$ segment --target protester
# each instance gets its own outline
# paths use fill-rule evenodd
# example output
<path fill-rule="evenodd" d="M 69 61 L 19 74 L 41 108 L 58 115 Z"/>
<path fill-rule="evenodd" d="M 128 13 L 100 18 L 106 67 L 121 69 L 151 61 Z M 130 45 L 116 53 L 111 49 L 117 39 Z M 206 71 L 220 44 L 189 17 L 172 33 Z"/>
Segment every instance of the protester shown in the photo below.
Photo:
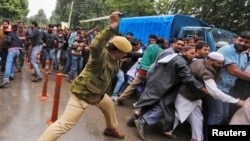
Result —
<path fill-rule="evenodd" d="M 36 77 L 30 81 L 34 82 L 37 82 L 42 81 L 42 75 L 38 65 L 37 58 L 37 53 L 41 51 L 42 49 L 42 42 L 40 34 L 40 32 L 37 26 L 38 26 L 38 23 L 35 21 L 31 21 L 30 25 L 31 27 L 31 31 L 27 37 L 26 35 L 26 38 L 31 40 L 32 49 L 31 56 L 31 63 L 35 71 L 35 73 L 33 75 Z"/>
<path fill-rule="evenodd" d="M 10 21 L 8 19 L 3 19 L 2 24 L 2 26 L 0 28 L 0 52 L 1 62 L 0 60 L 1 64 L 0 75 L 3 75 L 5 70 L 5 66 L 7 58 L 8 50 L 6 45 L 4 41 L 6 37 L 5 32 L 4 34 L 4 30 L 8 29 L 9 27 L 10 29 Z"/>
<path fill-rule="evenodd" d="M 187 120 L 190 123 L 192 131 L 192 136 L 191 141 L 202 141 L 203 139 L 203 126 L 202 103 L 201 98 L 205 96 L 205 98 L 208 97 L 212 97 L 219 100 L 224 101 L 222 102 L 232 103 L 238 106 L 242 106 L 244 103 L 244 101 L 230 96 L 224 93 L 219 89 L 218 89 L 216 84 L 215 82 L 218 76 L 219 71 L 222 66 L 223 66 L 224 60 L 224 56 L 221 54 L 217 52 L 213 52 L 209 53 L 207 58 L 194 60 L 190 65 L 190 69 L 191 69 L 193 75 L 204 83 L 208 91 L 209 95 L 206 95 L 194 92 L 183 85 L 180 87 L 179 92 L 175 101 L 176 114 L 176 119 L 180 120 L 176 122 L 175 126 L 176 128 L 178 122 L 180 121 L 182 123 Z M 208 113 L 209 115 L 209 111 L 208 109 Z M 204 125 L 207 126 L 207 124 Z"/>
<path fill-rule="evenodd" d="M 191 71 L 188 65 L 192 60 L 195 56 L 195 47 L 188 46 L 182 48 L 181 55 L 174 53 L 167 55 L 163 54 L 157 58 L 157 61 L 149 71 L 147 77 L 147 82 L 144 90 L 140 97 L 138 102 L 135 107 L 140 109 L 140 118 L 135 121 L 136 126 L 141 137 L 145 140 L 144 133 L 144 129 L 146 125 L 151 125 L 156 123 L 160 120 L 164 118 L 165 125 L 163 130 L 164 134 L 170 137 L 174 137 L 171 131 L 172 131 L 174 122 L 175 114 L 174 102 L 179 88 L 182 84 L 184 84 L 191 89 L 193 89 L 198 92 L 207 92 L 203 84 L 195 79 L 195 78 L 191 73 Z"/>
<path fill-rule="evenodd" d="M 26 52 L 25 51 L 26 42 L 25 37 L 27 34 L 28 33 L 23 21 L 19 21 L 18 24 L 18 31 L 17 29 L 16 33 L 21 40 L 23 44 L 22 48 L 20 49 L 20 53 L 19 58 L 16 59 L 16 67 L 15 72 L 21 72 L 21 69 L 24 63 L 24 57 Z"/>
<path fill-rule="evenodd" d="M 14 60 L 19 57 L 20 53 L 20 49 L 22 48 L 22 42 L 19 38 L 16 33 L 17 27 L 18 26 L 14 25 L 13 24 L 12 29 L 5 29 L 4 32 L 7 36 L 5 40 L 5 44 L 6 43 L 8 47 L 8 51 L 6 63 L 4 76 L 4 80 L 2 84 L 1 83 L 0 88 L 5 88 L 9 83 L 10 78 L 12 81 L 14 78 Z"/>
<path fill-rule="evenodd" d="M 222 53 L 225 59 L 224 65 L 221 69 L 219 74 L 219 78 L 216 82 L 219 89 L 223 91 L 225 93 L 232 95 L 231 93 L 230 93 L 233 86 L 234 86 L 237 79 L 238 78 L 245 80 L 250 81 L 250 73 L 244 72 L 244 70 L 247 66 L 248 62 L 246 52 L 247 49 L 250 48 L 250 31 L 242 31 L 237 38 L 235 38 L 234 44 L 220 48 L 217 52 Z M 221 101 L 211 98 L 207 104 L 209 109 L 208 122 L 209 125 L 213 125 L 228 124 L 229 120 L 230 120 L 229 115 L 229 105 L 228 103 L 224 103 Z"/>
<path fill-rule="evenodd" d="M 117 103 L 120 105 L 122 105 L 127 98 L 136 90 L 137 86 L 146 82 L 146 78 L 147 72 L 150 67 L 151 64 L 154 63 L 155 60 L 157 56 L 161 51 L 167 47 L 167 40 L 164 38 L 158 38 L 155 44 L 153 44 L 149 45 L 143 55 L 142 59 L 140 63 L 140 67 L 136 76 L 132 83 L 125 89 L 119 97 Z"/>

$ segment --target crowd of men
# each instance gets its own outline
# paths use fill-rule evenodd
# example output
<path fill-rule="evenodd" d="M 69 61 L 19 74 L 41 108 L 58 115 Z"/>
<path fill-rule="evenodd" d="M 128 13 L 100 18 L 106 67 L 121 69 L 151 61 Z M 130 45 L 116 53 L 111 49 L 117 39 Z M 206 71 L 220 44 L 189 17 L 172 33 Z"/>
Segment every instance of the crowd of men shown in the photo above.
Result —
<path fill-rule="evenodd" d="M 208 125 L 236 124 L 241 123 L 237 120 L 248 111 L 235 112 L 241 107 L 247 105 L 245 100 L 248 98 L 247 92 L 241 92 L 235 87 L 238 81 L 244 80 L 245 83 L 249 83 L 250 79 L 249 67 L 250 31 L 246 31 L 240 32 L 233 45 L 225 45 L 210 53 L 209 45 L 202 38 L 174 38 L 169 41 L 154 34 L 148 35 L 149 39 L 149 43 L 145 46 L 139 39 L 133 38 L 133 31 L 126 33 L 117 33 L 115 30 L 119 24 L 119 13 L 115 12 L 111 14 L 111 24 L 100 32 L 97 26 L 91 30 L 81 29 L 64 29 L 59 25 L 48 25 L 46 29 L 39 29 L 36 21 L 32 21 L 28 27 L 21 21 L 16 24 L 12 24 L 7 20 L 3 20 L 0 32 L 1 73 L 3 74 L 4 78 L 0 88 L 6 88 L 14 78 L 14 74 L 22 71 L 22 67 L 25 57 L 29 58 L 34 70 L 32 82 L 38 82 L 42 81 L 42 73 L 44 72 L 46 59 L 50 61 L 49 74 L 53 71 L 62 73 L 68 77 L 68 82 L 72 83 L 70 100 L 64 113 L 60 119 L 46 130 L 39 140 L 55 140 L 72 128 L 84 112 L 89 103 L 95 105 L 101 109 L 105 116 L 108 127 L 104 130 L 104 135 L 110 136 L 121 139 L 125 137 L 124 133 L 117 129 L 118 124 L 116 120 L 113 101 L 116 105 L 125 105 L 125 101 L 136 91 L 140 93 L 136 103 L 134 103 L 135 112 L 127 122 L 128 127 L 137 127 L 139 135 L 145 140 L 144 131 L 145 126 L 154 124 L 163 120 L 163 134 L 168 137 L 178 139 L 173 130 L 177 127 L 179 122 L 189 121 L 192 134 L 190 141 L 199 141 L 208 140 L 207 129 Z M 41 53 L 41 66 L 38 62 L 39 58 L 37 58 L 39 53 Z M 238 118 L 231 121 L 232 116 L 240 116 Z M 130 71 L 134 71 L 134 76 L 129 75 Z M 249 124 L 249 120 L 245 120 L 243 124 Z M 72 114 L 70 110 L 74 110 L 78 112 Z M 142 89 L 138 89 L 141 85 Z M 109 95 L 105 94 L 109 91 Z"/>
<path fill-rule="evenodd" d="M 42 81 L 42 74 L 45 70 L 46 61 L 50 61 L 49 72 L 50 75 L 53 72 L 60 72 L 64 74 L 64 76 L 68 76 L 68 82 L 72 82 L 76 75 L 79 74 L 84 67 L 87 61 L 89 53 L 89 46 L 91 41 L 98 32 L 98 26 L 88 32 L 86 29 L 77 28 L 75 29 L 62 28 L 60 24 L 56 25 L 49 24 L 44 28 L 39 28 L 37 21 L 31 21 L 30 25 L 24 25 L 24 22 L 20 21 L 16 23 L 11 22 L 7 19 L 3 19 L 1 26 L 1 49 L 0 53 L 1 61 L 1 75 L 4 75 L 4 79 L 0 87 L 1 88 L 8 87 L 10 80 L 14 79 L 14 74 L 22 71 L 22 67 L 24 63 L 25 58 L 31 63 L 34 70 L 32 82 L 37 82 Z"/>

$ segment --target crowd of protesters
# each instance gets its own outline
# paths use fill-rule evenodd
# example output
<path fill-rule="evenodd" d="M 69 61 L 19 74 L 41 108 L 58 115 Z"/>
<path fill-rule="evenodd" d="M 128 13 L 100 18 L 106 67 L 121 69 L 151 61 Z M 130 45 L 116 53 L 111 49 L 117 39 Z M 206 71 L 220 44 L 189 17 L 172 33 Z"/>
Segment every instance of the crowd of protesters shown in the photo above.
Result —
<path fill-rule="evenodd" d="M 133 37 L 133 31 L 126 33 L 114 33 L 109 38 L 113 38 L 117 36 L 124 36 L 126 40 L 130 43 L 132 50 L 118 60 L 122 63 L 116 73 L 116 78 L 112 81 L 110 87 L 105 91 L 116 105 L 125 105 L 127 99 L 134 93 L 139 93 L 138 100 L 134 105 L 135 112 L 127 122 L 128 127 L 137 127 L 140 136 L 144 139 L 144 129 L 146 125 L 151 125 L 164 120 L 163 134 L 171 138 L 179 138 L 174 134 L 174 130 L 179 122 L 190 121 L 192 135 L 190 141 L 200 141 L 207 140 L 208 125 L 218 125 L 240 123 L 235 118 L 230 122 L 236 111 L 246 103 L 245 101 L 249 96 L 246 91 L 241 91 L 239 87 L 245 86 L 250 81 L 249 60 L 250 38 L 250 31 L 244 31 L 240 33 L 232 45 L 228 45 L 218 46 L 216 51 L 210 52 L 209 45 L 201 38 L 174 38 L 169 41 L 154 34 L 148 35 L 149 43 L 145 45 L 138 39 Z M 95 62 L 87 64 L 90 56 L 95 60 L 91 54 L 95 45 L 91 43 L 99 33 L 98 25 L 90 30 L 80 28 L 72 29 L 62 28 L 60 24 L 56 25 L 49 24 L 43 29 L 38 27 L 37 21 L 31 21 L 30 25 L 26 25 L 21 21 L 15 24 L 7 20 L 3 20 L 0 30 L 0 46 L 1 68 L 0 72 L 3 78 L 0 88 L 6 88 L 14 78 L 14 74 L 23 71 L 24 58 L 28 58 L 33 66 L 34 70 L 32 82 L 38 82 L 42 81 L 42 74 L 45 70 L 46 61 L 50 61 L 49 74 L 56 72 L 61 72 L 73 86 L 77 85 L 75 81 L 80 81 L 78 76 L 84 75 L 90 69 L 84 69 L 86 66 L 90 68 L 90 64 Z M 117 138 L 124 138 L 124 134 L 117 130 L 112 130 L 107 128 L 104 133 Z M 110 53 L 116 48 L 120 50 L 119 46 L 111 46 L 112 40 L 107 43 L 107 47 Z M 247 113 L 241 109 L 240 115 L 237 111 L 238 119 Z M 241 86 L 237 85 L 239 81 L 244 81 Z M 244 124 L 250 124 L 246 118 Z M 102 68 L 110 71 L 113 68 Z M 86 98 L 81 98 L 91 104 Z M 41 58 L 38 58 L 38 54 L 41 54 Z M 95 39 L 96 42 L 101 40 Z"/>
<path fill-rule="evenodd" d="M 25 25 L 24 22 L 20 21 L 16 23 L 12 22 L 7 19 L 4 19 L 1 24 L 0 51 L 1 62 L 0 67 L 1 65 L 0 75 L 4 75 L 4 79 L 0 87 L 1 88 L 7 87 L 10 82 L 9 80 L 14 79 L 14 74 L 22 71 L 22 67 L 24 63 L 25 58 L 31 63 L 34 70 L 32 82 L 37 82 L 42 81 L 42 74 L 45 70 L 46 61 L 50 61 L 49 74 L 53 72 L 60 72 L 68 77 L 68 82 L 72 82 L 76 75 L 79 74 L 86 64 L 89 54 L 89 47 L 90 43 L 98 32 L 98 26 L 88 32 L 87 30 L 82 28 L 68 29 L 69 28 L 62 29 L 61 24 L 54 25 L 50 24 L 43 28 L 38 27 L 38 23 L 35 21 L 31 21 L 29 25 Z"/>

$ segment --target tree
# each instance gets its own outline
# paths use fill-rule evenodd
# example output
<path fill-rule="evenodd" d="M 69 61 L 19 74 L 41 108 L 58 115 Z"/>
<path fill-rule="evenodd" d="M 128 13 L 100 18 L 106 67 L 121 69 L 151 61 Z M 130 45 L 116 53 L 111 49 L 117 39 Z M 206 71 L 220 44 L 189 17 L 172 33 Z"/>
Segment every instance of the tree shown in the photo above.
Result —
<path fill-rule="evenodd" d="M 50 19 L 50 24 L 56 24 L 60 22 L 60 14 L 59 16 L 56 12 L 55 14 L 55 11 L 53 11 L 51 16 Z"/>
<path fill-rule="evenodd" d="M 250 21 L 250 11 L 249 13 L 250 1 L 248 0 L 240 0 L 236 1 L 230 0 L 199 0 L 201 1 L 193 0 L 174 0 L 176 1 L 171 1 L 171 3 L 169 9 L 172 13 L 179 13 L 188 15 L 192 15 L 220 28 L 226 29 L 237 33 L 238 32 L 240 31 L 249 29 Z"/>
<path fill-rule="evenodd" d="M 85 24 L 80 24 L 79 20 L 94 18 L 105 16 L 109 15 L 112 11 L 118 10 L 127 14 L 127 17 L 140 16 L 160 15 L 169 14 L 182 14 L 187 15 L 194 16 L 200 19 L 217 27 L 225 29 L 235 32 L 243 30 L 249 29 L 250 21 L 250 14 L 249 10 L 250 4 L 250 0 L 237 0 L 239 1 L 228 0 L 177 0 L 121 0 L 74 0 L 74 5 L 72 13 L 72 20 L 71 22 L 73 26 L 77 26 L 92 27 L 97 24 L 103 25 L 105 21 L 98 21 Z M 59 15 L 61 21 L 68 21 L 70 10 L 70 5 L 72 1 L 64 0 L 57 0 L 57 4 L 56 8 L 55 13 Z"/>
<path fill-rule="evenodd" d="M 13 21 L 21 20 L 25 18 L 27 15 L 29 11 L 28 8 L 28 0 L 1 0 L 0 8 L 0 12 L 2 16 L 2 18 L 7 18 L 12 20 Z"/>
<path fill-rule="evenodd" d="M 169 8 L 170 4 L 168 0 L 157 0 L 159 1 L 155 1 L 155 7 L 154 5 L 155 9 L 156 13 L 157 11 L 157 15 L 164 15 L 169 14 Z"/>
<path fill-rule="evenodd" d="M 107 13 L 109 14 L 114 11 L 117 10 L 127 13 L 127 16 L 142 16 L 151 15 L 155 15 L 157 14 L 155 9 L 154 8 L 155 1 L 153 0 L 132 0 L 134 1 L 128 0 L 122 0 L 124 1 L 116 0 L 106 0 L 105 3 L 105 9 L 108 9 Z"/>
<path fill-rule="evenodd" d="M 40 9 L 38 12 L 38 14 L 30 17 L 30 21 L 37 21 L 38 22 L 38 26 L 44 26 L 48 24 L 48 19 L 46 17 L 45 13 L 43 9 Z"/>
<path fill-rule="evenodd" d="M 59 15 L 60 21 L 67 21 L 68 19 L 69 14 L 70 10 L 70 5 L 72 1 L 73 0 L 57 0 L 55 11 L 55 13 Z"/>

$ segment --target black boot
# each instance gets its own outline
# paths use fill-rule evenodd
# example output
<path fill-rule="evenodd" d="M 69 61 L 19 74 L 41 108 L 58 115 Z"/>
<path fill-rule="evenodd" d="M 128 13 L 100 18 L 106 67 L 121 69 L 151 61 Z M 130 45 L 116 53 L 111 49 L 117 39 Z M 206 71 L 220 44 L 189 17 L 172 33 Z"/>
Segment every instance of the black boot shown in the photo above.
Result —
<path fill-rule="evenodd" d="M 0 88 L 4 88 L 10 83 L 7 81 L 3 81 L 3 82 L 0 86 Z"/>
<path fill-rule="evenodd" d="M 127 122 L 127 126 L 131 127 L 135 127 L 136 125 L 135 124 L 135 120 L 139 118 L 139 116 L 138 115 L 134 113 Z"/>

